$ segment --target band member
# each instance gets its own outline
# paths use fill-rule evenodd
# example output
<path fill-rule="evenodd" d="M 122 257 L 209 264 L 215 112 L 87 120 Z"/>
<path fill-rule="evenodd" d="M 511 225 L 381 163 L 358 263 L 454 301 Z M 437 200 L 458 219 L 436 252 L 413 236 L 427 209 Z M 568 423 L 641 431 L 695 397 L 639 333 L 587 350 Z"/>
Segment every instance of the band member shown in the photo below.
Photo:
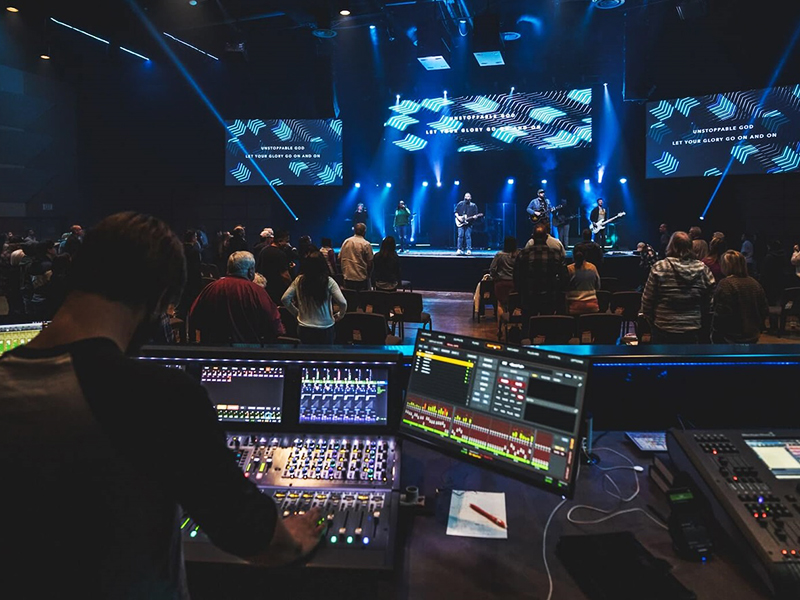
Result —
<path fill-rule="evenodd" d="M 471 255 L 471 239 L 472 227 L 475 220 L 481 216 L 477 211 L 477 205 L 472 202 L 472 198 L 470 193 L 466 193 L 463 200 L 458 203 L 455 208 L 455 220 L 457 228 L 457 254 L 460 255 L 466 253 L 466 255 Z"/>
<path fill-rule="evenodd" d="M 526 209 L 532 223 L 537 224 L 541 222 L 545 224 L 548 231 L 550 231 L 550 214 L 552 207 L 549 201 L 545 196 L 545 189 L 538 189 L 537 196 L 532 199 Z"/>
<path fill-rule="evenodd" d="M 602 225 L 606 221 L 608 213 L 605 207 L 603 198 L 598 198 L 596 207 L 590 212 L 590 220 L 593 226 L 597 226 L 599 222 Z M 605 227 L 596 232 L 593 237 L 594 241 L 602 247 L 605 247 L 606 243 L 606 230 Z"/>
<path fill-rule="evenodd" d="M 562 201 L 558 208 L 555 209 L 553 213 L 553 224 L 557 232 L 558 238 L 561 241 L 565 248 L 568 246 L 568 239 L 570 223 L 572 216 L 568 214 L 568 208 L 566 202 Z"/>
<path fill-rule="evenodd" d="M 397 241 L 399 246 L 398 253 L 402 253 L 405 252 L 410 229 L 411 215 L 410 211 L 406 206 L 404 201 L 400 200 L 396 209 L 393 221 L 393 226 L 397 237 Z"/>
<path fill-rule="evenodd" d="M 369 215 L 367 209 L 363 203 L 358 203 L 355 211 L 352 218 L 352 223 L 353 229 L 357 223 L 363 223 L 368 230 L 369 222 Z"/>

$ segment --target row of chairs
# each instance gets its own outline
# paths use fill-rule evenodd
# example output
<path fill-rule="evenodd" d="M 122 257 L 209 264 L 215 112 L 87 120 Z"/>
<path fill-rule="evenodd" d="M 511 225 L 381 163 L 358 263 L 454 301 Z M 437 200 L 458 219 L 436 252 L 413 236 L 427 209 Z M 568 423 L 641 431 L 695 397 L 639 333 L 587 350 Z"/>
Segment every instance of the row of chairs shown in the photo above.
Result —
<path fill-rule="evenodd" d="M 346 345 L 391 345 L 400 344 L 403 340 L 391 333 L 389 325 L 385 316 L 376 313 L 354 312 L 348 312 L 335 325 L 335 343 Z M 297 320 L 284 306 L 280 307 L 281 319 L 286 330 L 285 336 L 279 338 L 279 342 L 300 344 Z"/>
<path fill-rule="evenodd" d="M 359 291 L 341 288 L 348 305 L 348 313 L 360 312 L 376 314 L 384 316 L 391 329 L 392 335 L 397 334 L 401 340 L 405 338 L 405 323 L 420 324 L 422 328 L 432 329 L 432 319 L 430 314 L 424 310 L 422 293 L 399 291 L 393 292 L 374 290 Z"/>
<path fill-rule="evenodd" d="M 638 318 L 641 302 L 641 292 L 633 291 L 619 291 L 597 290 L 599 312 L 575 316 L 563 314 L 565 310 L 558 311 L 562 314 L 534 316 L 525 324 L 520 303 L 520 296 L 518 292 L 509 293 L 507 311 L 503 312 L 499 320 L 498 338 L 509 340 L 509 333 L 515 328 L 511 336 L 522 339 L 537 340 L 531 343 L 569 343 L 572 338 L 578 338 L 580 343 L 615 344 L 633 329 L 638 341 L 646 341 L 645 336 L 650 334 L 646 324 Z M 535 329 L 531 329 L 531 320 L 539 317 L 560 317 L 555 319 L 549 318 L 538 319 Z M 582 325 L 577 324 L 584 317 Z M 553 339 L 567 341 L 551 341 Z"/>

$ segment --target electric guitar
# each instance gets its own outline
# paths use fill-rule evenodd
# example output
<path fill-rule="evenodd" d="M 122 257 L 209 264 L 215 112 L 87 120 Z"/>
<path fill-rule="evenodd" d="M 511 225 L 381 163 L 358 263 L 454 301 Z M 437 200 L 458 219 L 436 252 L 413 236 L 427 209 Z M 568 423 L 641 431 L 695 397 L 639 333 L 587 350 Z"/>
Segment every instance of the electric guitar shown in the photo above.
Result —
<path fill-rule="evenodd" d="M 532 215 L 529 216 L 531 222 L 535 224 L 537 223 L 548 214 L 549 214 L 564 207 L 561 203 L 560 205 L 535 211 Z"/>
<path fill-rule="evenodd" d="M 472 221 L 473 221 L 484 216 L 482 212 L 472 216 L 460 215 L 455 215 L 455 223 L 458 228 L 461 228 L 470 225 Z"/>
<path fill-rule="evenodd" d="M 613 222 L 613 221 L 626 215 L 626 212 L 620 212 L 615 216 L 608 219 L 600 220 L 595 223 L 590 223 L 590 228 L 593 234 L 595 234 L 605 228 L 606 224 Z"/>

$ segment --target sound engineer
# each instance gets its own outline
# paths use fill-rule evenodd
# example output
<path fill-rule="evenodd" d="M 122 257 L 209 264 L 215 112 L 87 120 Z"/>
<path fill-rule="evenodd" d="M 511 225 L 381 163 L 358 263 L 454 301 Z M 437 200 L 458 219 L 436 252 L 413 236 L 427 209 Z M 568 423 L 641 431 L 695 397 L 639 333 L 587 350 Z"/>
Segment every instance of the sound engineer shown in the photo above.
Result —
<path fill-rule="evenodd" d="M 70 291 L 49 327 L 27 345 L 0 358 L 0 471 L 3 475 L 3 492 L 0 496 L 0 596 L 111 598 L 188 598 L 180 532 L 181 506 L 221 549 L 251 561 L 270 566 L 290 563 L 308 554 L 321 539 L 320 514 L 315 508 L 303 515 L 280 519 L 273 500 L 259 492 L 238 468 L 205 390 L 180 370 L 155 366 L 125 357 L 143 341 L 168 304 L 177 302 L 187 275 L 181 243 L 162 220 L 130 212 L 109 216 L 87 233 L 70 273 Z"/>

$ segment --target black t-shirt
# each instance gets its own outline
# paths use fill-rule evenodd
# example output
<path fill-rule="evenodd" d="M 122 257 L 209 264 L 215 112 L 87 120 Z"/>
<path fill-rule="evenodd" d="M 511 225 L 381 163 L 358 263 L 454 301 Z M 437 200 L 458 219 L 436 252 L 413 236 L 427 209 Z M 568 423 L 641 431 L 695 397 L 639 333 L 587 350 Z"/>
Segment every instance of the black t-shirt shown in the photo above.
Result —
<path fill-rule="evenodd" d="M 267 280 L 266 289 L 273 301 L 279 306 L 281 305 L 281 297 L 288 287 L 289 284 L 284 279 L 281 274 L 289 271 L 289 259 L 285 250 L 277 246 L 271 245 L 264 248 L 260 253 L 257 260 L 256 271 L 262 274 Z"/>
<path fill-rule="evenodd" d="M 3 492 L 0 496 L 0 550 L 3 556 L 3 576 L 0 580 L 0 597 L 13 597 L 24 589 L 26 597 L 81 598 L 187 598 L 180 533 L 181 505 L 221 549 L 242 556 L 254 555 L 269 545 L 278 515 L 273 501 L 262 493 L 240 472 L 205 390 L 182 372 L 129 359 L 109 339 L 97 338 L 42 351 L 21 347 L 0 357 L 0 471 L 3 475 Z"/>

